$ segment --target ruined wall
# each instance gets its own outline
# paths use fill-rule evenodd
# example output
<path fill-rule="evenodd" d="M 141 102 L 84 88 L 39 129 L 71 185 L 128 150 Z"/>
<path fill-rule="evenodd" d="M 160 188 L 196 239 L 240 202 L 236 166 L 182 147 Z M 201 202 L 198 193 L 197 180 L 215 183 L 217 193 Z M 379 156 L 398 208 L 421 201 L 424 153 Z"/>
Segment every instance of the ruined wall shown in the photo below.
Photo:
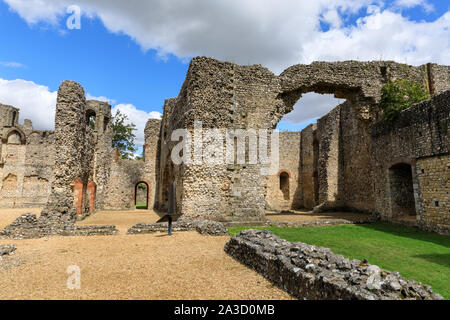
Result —
<path fill-rule="evenodd" d="M 329 208 L 336 208 L 342 206 L 341 199 L 345 198 L 339 194 L 339 186 L 342 182 L 340 162 L 341 122 L 341 113 L 342 105 L 339 105 L 323 117 L 318 120 L 317 129 L 317 139 L 319 143 L 319 155 L 317 171 L 318 175 L 316 183 L 319 183 L 318 200 L 316 205 L 320 205 L 322 210 L 325 210 Z"/>
<path fill-rule="evenodd" d="M 105 102 L 93 100 L 88 100 L 86 106 L 86 115 L 95 117 L 95 121 L 94 125 L 90 124 L 88 128 L 93 130 L 94 142 L 94 168 L 93 175 L 90 182 L 93 182 L 95 190 L 94 197 L 95 209 L 98 210 L 104 209 L 106 205 L 105 203 L 106 195 L 110 177 L 112 159 L 112 123 L 111 106 Z"/>
<path fill-rule="evenodd" d="M 409 66 L 389 61 L 365 62 L 348 61 L 331 63 L 317 62 L 310 65 L 297 65 L 289 68 L 278 77 L 262 66 L 241 66 L 202 57 L 192 59 L 185 81 L 178 97 L 167 101 L 163 118 L 158 203 L 161 208 L 167 203 L 167 186 L 175 181 L 177 185 L 177 207 L 179 212 L 188 215 L 199 215 L 215 219 L 260 219 L 264 217 L 264 200 L 266 177 L 260 174 L 261 164 L 230 165 L 222 164 L 207 167 L 204 163 L 174 166 L 169 159 L 174 144 L 170 142 L 170 135 L 175 129 L 186 128 L 192 133 L 194 129 L 194 120 L 201 121 L 204 128 L 235 129 L 273 129 L 284 115 L 292 111 L 294 105 L 306 92 L 328 93 L 347 100 L 346 104 L 322 121 L 320 130 L 317 134 L 325 139 L 320 145 L 320 137 L 316 137 L 318 143 L 312 145 L 312 164 L 308 164 L 308 155 L 305 160 L 304 178 L 309 173 L 310 177 L 300 180 L 303 186 L 302 199 L 304 206 L 331 209 L 341 207 L 353 210 L 374 212 L 374 181 L 373 164 L 370 155 L 370 125 L 380 117 L 381 111 L 378 106 L 381 96 L 381 89 L 387 81 L 406 78 L 418 82 L 430 90 L 441 90 L 448 85 L 448 66 Z M 339 145 L 337 155 L 335 145 Z"/>
<path fill-rule="evenodd" d="M 298 299 L 317 300 L 443 300 L 442 296 L 434 292 L 431 287 L 412 280 L 407 280 L 398 273 L 384 270 L 375 265 L 368 264 L 367 261 L 351 260 L 340 255 L 333 253 L 330 249 L 297 242 L 293 243 L 279 238 L 267 230 L 244 230 L 239 234 L 232 237 L 225 245 L 225 251 L 236 260 L 251 268 L 272 282 Z"/>
<path fill-rule="evenodd" d="M 385 219 L 394 219 L 398 217 L 399 213 L 394 206 L 395 193 L 399 191 L 391 179 L 390 170 L 395 170 L 397 165 L 405 164 L 410 166 L 417 216 L 417 220 L 423 227 L 440 231 L 444 231 L 449 228 L 450 223 L 449 216 L 449 170 L 450 137 L 449 133 L 450 119 L 450 90 L 435 96 L 430 100 L 415 105 L 403 111 L 398 119 L 393 123 L 381 121 L 372 126 L 372 146 L 371 153 L 375 164 L 375 208 Z"/>
<path fill-rule="evenodd" d="M 416 170 L 418 178 L 418 184 L 420 189 L 418 193 L 421 197 L 420 202 L 420 212 L 423 212 L 423 223 L 428 226 L 433 226 L 431 229 L 448 233 L 450 226 L 450 197 L 449 193 L 450 187 L 450 154 L 440 156 L 417 159 L 416 166 Z"/>
<path fill-rule="evenodd" d="M 195 164 L 172 166 L 170 159 L 170 154 L 174 144 L 169 142 L 171 134 L 175 129 L 186 128 L 192 132 L 194 131 L 194 120 L 201 121 L 204 129 L 211 128 L 225 129 L 272 128 L 273 121 L 267 117 L 273 107 L 272 101 L 277 99 L 279 85 L 275 76 L 268 70 L 260 66 L 241 67 L 233 64 L 204 58 L 194 58 L 191 63 L 185 82 L 178 97 L 167 101 L 164 111 L 162 137 L 164 146 L 162 151 L 160 183 L 162 188 L 159 194 L 160 207 L 164 207 L 164 203 L 167 199 L 167 185 L 175 180 L 178 200 L 177 208 L 180 213 L 192 216 L 198 215 L 214 219 L 261 219 L 264 215 L 264 203 L 265 177 L 260 174 L 260 166 L 256 164 L 239 164 L 229 165 L 225 163 L 213 165 Z M 260 109 L 265 105 L 266 113 Z"/>
<path fill-rule="evenodd" d="M 266 183 L 266 195 L 267 209 L 283 210 L 298 209 L 302 207 L 302 199 L 300 181 L 300 146 L 300 132 L 291 132 L 288 131 L 279 133 L 279 143 L 280 147 L 279 156 L 279 172 L 274 175 L 268 175 Z M 287 178 L 288 186 L 286 190 L 282 190 L 282 180 Z M 281 176 L 284 172 L 286 174 Z"/>
<path fill-rule="evenodd" d="M 86 196 L 86 191 L 88 183 L 93 180 L 94 158 L 94 131 L 88 126 L 86 116 L 86 102 L 84 90 L 78 83 L 71 81 L 64 81 L 59 88 L 57 100 L 55 122 L 55 146 L 57 146 L 55 158 L 55 164 L 53 169 L 54 177 L 51 186 L 51 192 L 46 205 L 41 214 L 41 219 L 61 223 L 68 223 L 77 219 L 77 208 L 79 201 L 74 196 L 75 186 L 77 180 L 83 185 L 83 193 L 81 213 L 84 214 L 89 212 L 88 200 Z"/>
<path fill-rule="evenodd" d="M 104 210 L 135 210 L 135 188 L 138 183 L 144 181 L 144 161 L 128 160 L 119 159 L 118 161 L 111 164 L 110 174 L 108 184 L 108 186 L 104 201 Z"/>
<path fill-rule="evenodd" d="M 301 131 L 301 152 L 300 173 L 302 206 L 307 209 L 311 209 L 318 205 L 317 184 L 317 160 L 314 148 L 315 140 L 314 138 L 316 134 L 317 126 L 316 124 L 312 124 Z"/>
<path fill-rule="evenodd" d="M 151 119 L 146 123 L 145 134 L 144 161 L 145 161 L 144 170 L 145 179 L 149 181 L 148 200 L 148 207 L 153 208 L 155 204 L 156 198 L 156 191 L 157 175 L 159 175 L 160 153 L 160 142 L 161 120 Z"/>
<path fill-rule="evenodd" d="M 52 168 L 54 164 L 54 135 L 52 131 L 42 131 L 34 129 L 30 120 L 25 120 L 24 125 L 18 125 L 19 109 L 7 106 L 0 105 L 0 113 L 5 117 L 7 125 L 0 128 L 0 207 L 14 208 L 17 207 L 41 207 L 45 205 L 50 191 L 50 184 L 53 177 Z M 10 126 L 14 117 L 14 126 Z M 15 112 L 14 116 L 10 113 Z"/>

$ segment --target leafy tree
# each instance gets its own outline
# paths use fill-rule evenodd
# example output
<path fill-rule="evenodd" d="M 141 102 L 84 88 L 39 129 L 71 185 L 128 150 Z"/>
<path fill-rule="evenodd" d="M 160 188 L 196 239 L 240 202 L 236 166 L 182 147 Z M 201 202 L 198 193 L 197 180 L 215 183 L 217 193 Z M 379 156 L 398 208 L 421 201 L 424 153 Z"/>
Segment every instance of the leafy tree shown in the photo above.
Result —
<path fill-rule="evenodd" d="M 113 136 L 112 143 L 113 148 L 118 148 L 123 159 L 132 159 L 132 155 L 136 152 L 135 141 L 136 136 L 133 132 L 137 130 L 134 123 L 126 123 L 128 119 L 127 115 L 124 114 L 117 110 L 116 114 L 113 116 L 112 127 Z"/>
<path fill-rule="evenodd" d="M 380 106 L 384 111 L 382 119 L 391 122 L 398 118 L 401 111 L 409 107 L 413 104 L 421 102 L 430 98 L 429 93 L 418 83 L 406 79 L 402 79 L 394 82 L 389 82 L 382 88 L 382 95 L 380 103 Z"/>

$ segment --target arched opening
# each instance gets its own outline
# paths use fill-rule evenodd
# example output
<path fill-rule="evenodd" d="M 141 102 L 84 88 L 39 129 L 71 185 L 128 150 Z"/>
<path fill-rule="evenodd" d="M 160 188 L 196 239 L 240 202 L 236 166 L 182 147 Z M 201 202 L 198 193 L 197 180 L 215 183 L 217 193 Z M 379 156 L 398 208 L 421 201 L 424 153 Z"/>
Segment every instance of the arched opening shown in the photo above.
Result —
<path fill-rule="evenodd" d="M 319 168 L 320 135 L 326 134 L 330 138 L 325 141 L 329 144 L 329 149 L 337 150 L 338 137 L 335 135 L 333 130 L 337 131 L 339 126 L 330 120 L 338 120 L 337 116 L 328 117 L 327 114 L 335 112 L 339 113 L 337 106 L 342 104 L 346 100 L 336 98 L 330 89 L 331 93 L 325 94 L 312 92 L 306 93 L 293 93 L 285 98 L 290 101 L 290 105 L 293 105 L 292 109 L 281 118 L 277 125 L 277 129 L 280 131 L 279 148 L 279 159 L 280 167 L 291 172 L 289 206 L 293 209 L 312 209 L 319 204 L 319 180 L 318 176 Z M 274 195 L 270 191 L 271 186 L 268 184 L 268 194 L 270 198 Z M 276 208 L 276 202 L 268 198 L 269 203 Z M 269 178 L 267 183 L 272 183 Z M 337 174 L 333 174 L 329 176 L 337 176 Z M 327 122 L 326 126 L 321 124 Z M 337 165 L 332 168 L 337 168 Z"/>
<path fill-rule="evenodd" d="M 290 189 L 289 174 L 286 172 L 282 172 L 279 177 L 279 181 L 280 181 L 279 185 L 280 189 L 283 194 L 284 201 L 285 200 L 290 200 Z"/>
<path fill-rule="evenodd" d="M 393 166 L 389 169 L 389 182 L 390 192 L 389 192 L 391 207 L 391 216 L 394 218 L 410 218 L 416 215 L 412 169 L 411 165 L 404 163 L 400 163 Z"/>
<path fill-rule="evenodd" d="M 135 203 L 136 209 L 144 210 L 148 209 L 149 199 L 149 185 L 145 182 L 140 182 L 136 184 L 135 189 Z"/>
<path fill-rule="evenodd" d="M 22 138 L 19 132 L 15 131 L 12 131 L 8 136 L 7 140 L 7 144 L 9 144 L 20 145 L 22 142 Z"/>
<path fill-rule="evenodd" d="M 92 129 L 92 130 L 96 130 L 96 114 L 94 110 L 87 110 L 86 113 L 86 125 Z"/>

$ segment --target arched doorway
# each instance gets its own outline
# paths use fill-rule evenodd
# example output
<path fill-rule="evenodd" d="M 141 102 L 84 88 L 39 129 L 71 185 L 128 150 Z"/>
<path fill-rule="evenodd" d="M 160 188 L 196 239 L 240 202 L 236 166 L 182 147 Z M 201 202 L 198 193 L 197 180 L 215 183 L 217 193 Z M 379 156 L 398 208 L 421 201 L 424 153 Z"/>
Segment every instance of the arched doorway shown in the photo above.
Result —
<path fill-rule="evenodd" d="M 289 174 L 286 172 L 281 172 L 280 177 L 279 175 L 280 184 L 279 184 L 281 192 L 282 192 L 284 200 L 289 200 L 290 198 L 290 187 Z"/>
<path fill-rule="evenodd" d="M 135 190 L 135 203 L 136 209 L 145 210 L 147 210 L 149 205 L 149 186 L 147 182 L 143 181 L 136 183 Z"/>
<path fill-rule="evenodd" d="M 88 109 L 86 112 L 86 125 L 92 129 L 92 130 L 96 130 L 96 121 L 97 119 L 96 114 L 94 110 Z"/>
<path fill-rule="evenodd" d="M 391 214 L 393 218 L 406 218 L 416 216 L 412 169 L 411 164 L 399 163 L 392 166 L 389 170 L 389 179 L 391 210 Z"/>

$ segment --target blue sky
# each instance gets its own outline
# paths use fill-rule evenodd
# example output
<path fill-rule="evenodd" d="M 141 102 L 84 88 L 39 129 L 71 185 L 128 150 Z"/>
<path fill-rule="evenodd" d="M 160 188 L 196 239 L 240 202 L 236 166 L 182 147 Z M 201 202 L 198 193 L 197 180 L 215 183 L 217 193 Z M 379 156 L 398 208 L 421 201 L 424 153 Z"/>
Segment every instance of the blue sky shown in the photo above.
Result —
<path fill-rule="evenodd" d="M 332 0 L 308 1 L 289 0 L 271 1 L 267 0 L 223 1 L 186 0 L 182 1 L 154 0 L 143 1 L 95 0 L 56 1 L 0 0 L 0 102 L 14 105 L 22 109 L 22 117 L 31 118 L 38 128 L 48 128 L 52 122 L 55 94 L 61 81 L 70 79 L 81 83 L 90 97 L 102 97 L 110 100 L 114 107 L 125 111 L 140 130 L 138 140 L 142 143 L 143 127 L 148 117 L 156 117 L 162 110 L 164 99 L 177 96 L 185 77 L 191 56 L 204 55 L 243 64 L 260 63 L 276 73 L 295 63 L 309 63 L 315 60 L 370 60 L 382 58 L 417 65 L 431 61 L 449 65 L 450 14 L 448 1 L 405 0 L 385 1 Z M 297 130 L 304 127 L 340 103 L 332 97 L 310 94 L 299 101 L 294 111 L 283 119 L 279 129 Z M 69 16 L 65 9 L 72 4 L 78 5 L 83 13 L 80 30 L 67 30 L 65 23 Z"/>

